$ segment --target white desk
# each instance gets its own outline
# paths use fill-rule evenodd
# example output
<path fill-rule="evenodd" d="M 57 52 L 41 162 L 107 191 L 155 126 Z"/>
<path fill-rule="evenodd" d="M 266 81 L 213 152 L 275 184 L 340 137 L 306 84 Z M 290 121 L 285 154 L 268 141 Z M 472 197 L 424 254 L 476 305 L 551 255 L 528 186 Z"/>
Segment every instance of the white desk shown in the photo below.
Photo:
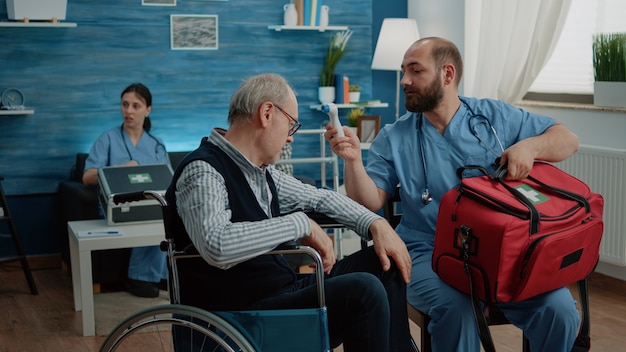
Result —
<path fill-rule="evenodd" d="M 105 219 L 99 220 L 73 221 L 68 222 L 68 226 L 73 290 L 75 311 L 82 311 L 83 336 L 95 336 L 94 304 L 92 282 L 92 270 L 91 251 L 98 250 L 158 245 L 165 239 L 163 223 L 159 222 L 108 227 Z M 120 230 L 124 235 L 118 236 L 89 237 L 85 238 L 76 235 L 85 231 L 106 231 L 109 230 Z"/>

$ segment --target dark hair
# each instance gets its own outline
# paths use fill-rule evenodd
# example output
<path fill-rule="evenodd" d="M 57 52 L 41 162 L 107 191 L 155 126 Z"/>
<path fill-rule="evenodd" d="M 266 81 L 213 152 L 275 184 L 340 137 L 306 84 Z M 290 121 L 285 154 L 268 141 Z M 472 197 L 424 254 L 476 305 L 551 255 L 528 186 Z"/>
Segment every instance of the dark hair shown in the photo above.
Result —
<path fill-rule="evenodd" d="M 424 38 L 427 39 L 433 39 L 435 44 L 432 50 L 432 56 L 437 65 L 438 68 L 441 69 L 445 63 L 451 62 L 455 66 L 456 70 L 455 82 L 457 86 L 459 85 L 463 74 L 463 63 L 461 55 L 456 45 L 451 41 L 441 38 Z"/>
<path fill-rule="evenodd" d="M 150 91 L 147 86 L 141 83 L 133 83 L 125 88 L 121 94 L 120 99 L 127 93 L 133 92 L 139 95 L 145 102 L 147 107 L 152 106 L 152 96 Z M 148 115 L 144 118 L 143 129 L 148 132 L 149 132 L 151 128 L 151 121 Z"/>

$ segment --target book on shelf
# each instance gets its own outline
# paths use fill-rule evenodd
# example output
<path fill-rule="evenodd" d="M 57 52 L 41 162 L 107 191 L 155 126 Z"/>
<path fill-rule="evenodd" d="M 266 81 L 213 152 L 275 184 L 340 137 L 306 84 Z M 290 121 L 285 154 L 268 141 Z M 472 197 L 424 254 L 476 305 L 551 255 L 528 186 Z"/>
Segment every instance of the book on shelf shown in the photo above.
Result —
<path fill-rule="evenodd" d="M 311 1 L 313 0 L 303 0 L 303 22 L 304 26 L 311 26 Z"/>
<path fill-rule="evenodd" d="M 295 4 L 297 15 L 298 20 L 297 21 L 297 25 L 300 26 L 304 25 L 304 13 L 303 15 L 304 7 L 304 0 L 295 0 Z"/>
<path fill-rule="evenodd" d="M 299 20 L 297 25 L 312 26 L 320 26 L 320 20 L 321 8 L 323 0 L 299 0 L 303 2 L 301 6 L 303 8 L 302 13 L 303 19 L 301 24 Z M 296 1 L 296 10 L 298 7 L 298 0 L 294 0 Z"/>
<path fill-rule="evenodd" d="M 314 2 L 314 9 L 312 10 L 314 14 L 314 21 L 312 18 L 312 24 L 316 26 L 319 26 L 320 24 L 321 12 L 322 1 L 324 0 L 313 0 Z"/>
<path fill-rule="evenodd" d="M 317 4 L 318 0 L 311 0 L 311 16 L 310 20 L 311 26 L 313 26 L 317 25 Z"/>
<path fill-rule="evenodd" d="M 341 74 L 335 74 L 335 104 L 349 104 L 349 79 L 347 75 Z"/>

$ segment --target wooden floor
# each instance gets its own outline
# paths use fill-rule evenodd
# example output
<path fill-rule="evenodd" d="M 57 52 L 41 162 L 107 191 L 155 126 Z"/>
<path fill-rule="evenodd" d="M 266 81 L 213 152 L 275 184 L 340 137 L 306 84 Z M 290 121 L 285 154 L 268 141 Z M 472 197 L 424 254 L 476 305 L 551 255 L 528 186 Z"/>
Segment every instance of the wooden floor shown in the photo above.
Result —
<path fill-rule="evenodd" d="M 39 295 L 31 295 L 25 279 L 19 268 L 7 263 L 0 268 L 0 352 L 29 351 L 97 351 L 104 337 L 81 337 L 81 312 L 74 312 L 71 279 L 70 274 L 60 269 L 35 270 L 33 273 L 39 290 Z M 590 291 L 592 351 L 626 351 L 626 282 L 613 279 L 600 274 L 593 274 L 589 281 Z M 501 326 L 493 328 L 492 333 L 498 351 L 521 351 L 521 332 L 512 326 Z M 415 339 L 419 341 L 419 329 L 414 324 L 411 329 Z"/>

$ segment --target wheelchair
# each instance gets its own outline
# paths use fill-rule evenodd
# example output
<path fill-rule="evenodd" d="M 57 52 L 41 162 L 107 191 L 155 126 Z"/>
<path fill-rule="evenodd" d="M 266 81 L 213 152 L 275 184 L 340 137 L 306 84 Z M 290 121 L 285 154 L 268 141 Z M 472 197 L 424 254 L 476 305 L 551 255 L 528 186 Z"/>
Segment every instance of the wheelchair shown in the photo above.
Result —
<path fill-rule="evenodd" d="M 323 267 L 320 255 L 310 247 L 287 244 L 282 245 L 266 254 L 310 256 L 314 262 L 318 297 L 318 307 L 299 309 L 242 311 L 219 311 L 211 312 L 190 306 L 181 304 L 178 278 L 177 261 L 200 256 L 192 245 L 179 249 L 174 241 L 175 237 L 170 225 L 173 214 L 173 210 L 162 195 L 155 191 L 147 191 L 116 194 L 113 199 L 116 204 L 151 199 L 157 200 L 161 206 L 165 231 L 165 240 L 161 242 L 161 249 L 168 252 L 169 277 L 168 282 L 170 303 L 141 310 L 127 317 L 114 328 L 105 339 L 100 349 L 101 352 L 116 351 L 175 351 L 179 352 L 204 351 L 254 352 L 259 351 L 330 351 L 330 347 L 323 281 L 324 276 Z"/>

